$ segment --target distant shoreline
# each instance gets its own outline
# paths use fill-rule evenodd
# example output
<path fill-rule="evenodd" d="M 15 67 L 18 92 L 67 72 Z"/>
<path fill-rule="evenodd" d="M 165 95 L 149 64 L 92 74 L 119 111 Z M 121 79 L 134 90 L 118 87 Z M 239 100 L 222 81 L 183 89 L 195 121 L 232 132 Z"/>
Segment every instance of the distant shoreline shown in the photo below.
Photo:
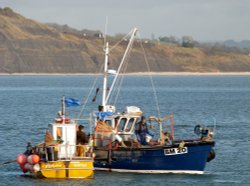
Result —
<path fill-rule="evenodd" d="M 250 76 L 250 72 L 140 72 L 136 73 L 126 73 L 122 75 L 135 76 L 150 76 L 148 75 L 157 76 Z M 103 74 L 97 73 L 0 73 L 0 76 L 90 76 L 101 75 Z"/>

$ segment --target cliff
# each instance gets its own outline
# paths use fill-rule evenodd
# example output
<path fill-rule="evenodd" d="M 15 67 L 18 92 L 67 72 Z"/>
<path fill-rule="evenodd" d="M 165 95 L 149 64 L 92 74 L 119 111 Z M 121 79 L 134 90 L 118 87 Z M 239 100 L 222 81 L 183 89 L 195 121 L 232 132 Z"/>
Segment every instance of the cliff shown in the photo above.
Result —
<path fill-rule="evenodd" d="M 67 26 L 62 26 L 54 24 L 44 24 L 24 17 L 16 13 L 9 8 L 0 9 L 0 73 L 93 73 L 100 72 L 104 58 L 103 53 L 103 40 L 100 32 L 96 31 L 92 32 L 88 30 L 78 31 Z M 186 48 L 154 43 L 143 43 L 151 71 L 158 72 L 166 72 L 173 71 L 182 72 L 186 71 L 193 72 L 239 72 L 250 71 L 250 56 L 238 53 L 218 51 L 210 51 L 200 48 Z M 126 72 L 140 72 L 147 71 L 144 58 L 143 53 L 138 42 L 136 42 Z M 122 57 L 127 41 L 123 41 L 122 44 L 112 51 L 110 57 L 111 61 L 110 66 L 116 68 Z M 117 41 L 115 38 L 109 38 L 111 46 Z"/>

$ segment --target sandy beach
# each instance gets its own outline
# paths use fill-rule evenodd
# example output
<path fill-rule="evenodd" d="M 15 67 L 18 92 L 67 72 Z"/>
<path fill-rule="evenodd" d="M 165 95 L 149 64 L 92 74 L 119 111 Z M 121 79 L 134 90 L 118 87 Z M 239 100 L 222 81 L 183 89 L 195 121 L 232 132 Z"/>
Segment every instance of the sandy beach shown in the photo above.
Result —
<path fill-rule="evenodd" d="M 250 72 L 139 72 L 135 73 L 126 73 L 122 75 L 141 76 L 150 76 L 148 75 L 155 76 L 250 76 Z M 103 74 L 93 73 L 0 73 L 0 76 L 88 76 L 101 75 Z"/>

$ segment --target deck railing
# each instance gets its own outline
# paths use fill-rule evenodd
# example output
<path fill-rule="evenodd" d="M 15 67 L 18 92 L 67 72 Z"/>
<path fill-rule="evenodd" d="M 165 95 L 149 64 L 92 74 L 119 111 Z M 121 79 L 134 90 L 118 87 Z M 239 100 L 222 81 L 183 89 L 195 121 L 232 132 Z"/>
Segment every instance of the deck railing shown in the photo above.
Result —
<path fill-rule="evenodd" d="M 77 159 L 92 158 L 93 154 L 93 150 L 92 146 L 86 145 L 68 145 L 70 144 L 63 145 L 60 144 L 56 145 L 52 145 L 44 147 L 40 147 L 37 149 L 38 153 L 40 156 L 40 158 L 45 160 L 46 161 L 54 161 L 63 160 L 67 161 Z M 76 149 L 81 148 L 83 152 L 81 155 L 82 156 L 77 155 Z M 61 149 L 64 148 L 64 150 Z M 64 152 L 66 153 L 63 153 Z"/>

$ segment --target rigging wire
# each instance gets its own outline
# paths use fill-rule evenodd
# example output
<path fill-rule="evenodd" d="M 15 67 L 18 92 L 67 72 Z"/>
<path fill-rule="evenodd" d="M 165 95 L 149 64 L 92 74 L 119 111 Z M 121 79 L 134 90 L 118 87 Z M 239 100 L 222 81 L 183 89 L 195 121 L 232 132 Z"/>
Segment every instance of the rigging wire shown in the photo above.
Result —
<path fill-rule="evenodd" d="M 116 95 L 114 101 L 113 105 L 116 105 L 120 92 L 124 79 L 124 75 L 120 75 L 120 77 L 119 75 L 116 82 L 116 86 L 115 86 L 112 94 L 115 95 Z M 121 67 L 120 74 L 125 73 L 128 66 L 128 59 L 129 59 L 131 55 L 132 48 L 133 42 L 127 53 L 127 55 L 124 62 L 123 66 Z"/>
<path fill-rule="evenodd" d="M 114 105 L 116 105 L 121 89 L 124 79 L 125 75 L 121 75 L 117 80 L 115 88 L 111 94 L 114 96 L 115 94 L 115 98 L 113 99 L 114 103 Z M 94 79 L 93 84 L 85 100 L 81 102 L 84 102 L 82 106 L 81 110 L 78 116 L 78 118 L 80 118 L 84 110 L 89 99 L 92 94 L 97 83 L 98 76 Z M 159 106 L 158 99 L 152 75 L 150 75 L 150 80 L 153 91 L 156 107 L 158 113 L 158 117 L 160 117 L 160 110 Z M 132 44 L 128 51 L 127 56 L 125 59 L 125 60 L 124 64 L 120 70 L 121 73 L 127 72 L 126 71 L 128 67 L 128 58 L 130 58 L 132 49 L 132 45 L 135 43 L 133 41 Z M 138 34 L 140 42 L 139 42 L 143 52 L 143 56 L 147 67 L 148 72 L 150 72 L 150 68 L 148 60 L 146 54 L 145 50 L 142 44 L 142 40 L 139 34 Z M 132 33 L 132 31 L 125 36 L 118 42 L 113 46 L 110 49 L 110 51 L 114 49 L 127 37 Z M 100 72 L 104 65 L 105 64 L 102 64 L 100 70 L 96 72 Z M 107 38 L 103 39 L 106 40 L 106 39 Z"/>
<path fill-rule="evenodd" d="M 155 87 L 153 77 L 152 79 L 152 75 L 150 75 L 150 80 L 153 91 L 154 96 L 155 100 L 156 108 L 158 113 L 158 117 L 160 117 L 160 111 L 158 99 Z M 139 33 L 138 32 L 139 42 L 140 40 L 140 45 L 143 51 L 143 56 L 146 63 L 147 68 L 148 72 L 150 72 L 150 68 L 149 63 L 147 59 L 146 53 L 144 48 L 142 44 L 142 40 Z"/>
<path fill-rule="evenodd" d="M 118 77 L 120 73 L 122 68 L 123 68 L 124 62 L 126 61 L 127 57 L 127 55 L 131 49 L 133 45 L 134 41 L 135 34 L 137 31 L 137 30 L 135 27 L 132 32 L 132 34 L 126 49 L 121 61 L 121 62 L 118 68 L 117 72 L 113 81 L 110 88 L 110 91 L 107 96 L 105 102 L 109 101 L 109 99 L 112 93 L 113 93 L 113 90 L 114 86 L 118 83 L 116 82 Z"/>
<path fill-rule="evenodd" d="M 121 89 L 124 79 L 124 75 L 120 75 L 119 81 L 117 83 L 116 94 L 113 95 L 116 95 L 114 100 L 114 104 L 115 106 L 117 102 L 120 94 Z M 121 69 L 121 73 L 124 73 L 125 72 L 125 68 L 126 68 L 128 63 L 124 63 L 124 66 L 122 70 Z"/>
<path fill-rule="evenodd" d="M 116 98 L 117 97 L 119 93 L 118 89 L 120 89 L 118 87 L 120 86 L 122 79 L 122 75 L 119 75 L 116 81 L 116 86 L 114 86 L 112 94 L 110 97 L 110 102 L 114 101 L 112 102 L 114 102 L 113 105 L 115 106 L 116 105 L 114 100 L 116 100 L 114 98 L 116 94 Z M 122 70 L 121 71 L 122 73 Z"/>
<path fill-rule="evenodd" d="M 119 85 L 118 83 L 118 88 L 116 96 L 114 103 L 115 106 L 116 104 L 118 99 L 121 89 L 124 79 L 125 76 L 123 75 L 121 75 L 121 76 L 120 80 L 121 78 Z M 125 62 L 123 67 L 122 72 L 125 73 L 128 67 L 128 59 L 129 59 L 131 55 L 131 51 L 133 50 L 131 50 L 129 51 L 127 56 L 128 56 Z"/>
<path fill-rule="evenodd" d="M 124 76 L 125 75 L 120 75 L 118 78 L 116 85 L 117 83 L 117 85 L 115 89 L 115 91 L 114 95 L 116 95 L 114 101 L 114 105 L 116 105 L 120 92 L 122 84 L 123 84 Z M 126 59 L 124 62 L 124 65 L 123 65 L 121 70 L 120 73 L 121 74 L 125 72 L 126 71 L 127 63 L 128 65 L 128 60 L 126 60 L 130 57 L 130 53 L 129 51 Z"/>
<path fill-rule="evenodd" d="M 117 80 L 116 87 L 112 94 L 115 95 L 116 95 L 114 101 L 114 105 L 116 105 L 121 89 L 122 84 L 124 80 L 124 75 L 121 75 Z M 150 75 L 150 80 L 153 91 L 153 93 L 155 101 L 158 117 L 160 117 L 160 109 L 157 95 L 156 90 L 154 83 L 154 81 L 152 77 L 152 75 Z M 139 34 L 138 32 L 138 34 L 140 42 L 140 47 L 142 48 L 144 60 L 146 64 L 148 72 L 150 72 L 150 68 L 148 60 L 146 54 L 145 49 L 142 44 L 142 40 Z M 132 49 L 131 50 L 132 46 L 129 50 L 128 54 L 126 58 L 126 60 L 121 70 L 121 72 L 125 72 L 127 70 L 128 66 L 128 58 L 130 57 Z M 124 38 L 111 48 L 113 49 L 121 43 L 127 36 L 124 37 Z M 131 33 L 127 34 L 128 35 Z"/>
<path fill-rule="evenodd" d="M 82 100 L 83 104 L 81 109 L 78 115 L 78 119 L 79 118 L 81 117 L 84 110 L 88 102 L 90 97 L 93 93 L 95 87 L 96 87 L 98 77 L 97 75 L 93 82 L 93 84 L 85 100 Z M 118 45 L 126 39 L 132 32 L 133 31 L 131 31 L 118 42 L 113 46 L 111 47 L 109 51 L 111 52 L 111 50 L 115 49 Z M 107 39 L 106 37 L 107 31 L 108 18 L 106 17 L 105 31 L 104 40 L 104 47 Z M 101 72 L 104 66 L 104 64 L 102 64 L 100 68 L 97 72 Z"/>
<path fill-rule="evenodd" d="M 92 86 L 85 100 L 84 99 L 80 102 L 82 103 L 83 103 L 83 104 L 77 118 L 80 119 L 80 117 L 81 117 L 84 110 L 87 104 L 87 101 L 88 103 L 90 97 L 93 93 L 95 87 L 96 87 L 98 77 L 97 75 L 93 81 Z M 100 68 L 97 72 L 101 72 L 102 69 L 104 65 L 103 63 Z"/>
<path fill-rule="evenodd" d="M 110 52 L 114 49 L 121 43 L 125 40 L 127 39 L 125 38 L 127 38 L 132 34 L 133 30 L 131 31 L 126 35 L 119 41 L 113 46 L 109 49 Z"/>

